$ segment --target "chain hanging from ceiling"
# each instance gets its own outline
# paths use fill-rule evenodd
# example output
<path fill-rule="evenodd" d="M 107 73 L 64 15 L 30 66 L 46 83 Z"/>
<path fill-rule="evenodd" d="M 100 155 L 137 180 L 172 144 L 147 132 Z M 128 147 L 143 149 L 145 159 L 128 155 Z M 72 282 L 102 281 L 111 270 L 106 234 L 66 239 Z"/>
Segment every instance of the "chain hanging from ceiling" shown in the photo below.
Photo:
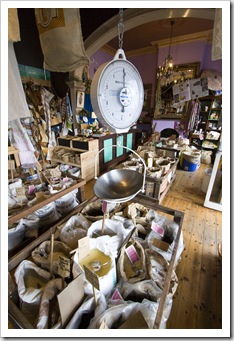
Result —
<path fill-rule="evenodd" d="M 124 27 L 123 16 L 123 9 L 120 9 L 119 11 L 119 15 L 118 30 L 119 47 L 121 50 L 123 46 Z"/>
<path fill-rule="evenodd" d="M 161 85 L 168 85 L 172 83 L 176 83 L 180 82 L 185 80 L 184 79 L 183 74 L 179 73 L 178 72 L 178 66 L 175 66 L 173 62 L 173 57 L 172 59 L 171 51 L 172 37 L 173 27 L 175 23 L 175 19 L 171 19 L 170 24 L 171 24 L 170 37 L 168 52 L 168 53 L 165 58 L 163 65 L 158 67 L 157 72 L 157 79 L 161 79 Z"/>

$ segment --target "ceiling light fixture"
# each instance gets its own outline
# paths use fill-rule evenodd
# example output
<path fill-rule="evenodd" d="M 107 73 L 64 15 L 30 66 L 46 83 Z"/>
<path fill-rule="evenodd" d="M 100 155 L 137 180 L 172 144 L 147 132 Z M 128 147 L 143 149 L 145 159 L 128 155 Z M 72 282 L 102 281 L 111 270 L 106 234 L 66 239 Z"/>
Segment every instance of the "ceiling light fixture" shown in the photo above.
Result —
<path fill-rule="evenodd" d="M 157 72 L 157 78 L 162 80 L 162 85 L 167 85 L 174 81 L 174 72 L 176 68 L 174 67 L 173 60 L 171 54 L 171 49 L 172 35 L 173 27 L 175 23 L 175 19 L 171 19 L 170 23 L 171 23 L 170 39 L 168 53 L 166 57 L 165 58 L 163 65 L 158 67 Z"/>

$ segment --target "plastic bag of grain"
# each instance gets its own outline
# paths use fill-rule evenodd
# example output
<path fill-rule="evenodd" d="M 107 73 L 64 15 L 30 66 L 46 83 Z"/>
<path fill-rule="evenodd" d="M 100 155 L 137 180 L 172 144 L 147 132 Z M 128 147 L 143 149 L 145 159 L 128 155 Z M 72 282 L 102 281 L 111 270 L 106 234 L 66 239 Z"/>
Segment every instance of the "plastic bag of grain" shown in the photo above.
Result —
<path fill-rule="evenodd" d="M 94 271 L 92 264 L 96 264 L 97 261 L 100 262 L 100 270 L 95 272 L 98 277 L 99 285 L 99 291 L 106 295 L 115 287 L 117 281 L 116 274 L 116 262 L 115 260 L 116 254 L 109 248 L 107 243 L 103 243 L 95 239 L 91 238 L 89 241 L 89 251 L 88 255 L 82 258 L 79 257 L 79 248 L 76 252 L 74 256 L 72 269 L 73 279 L 80 275 L 84 276 L 85 284 L 85 293 L 89 293 L 92 289 L 91 285 L 88 281 L 85 276 L 85 270 L 84 266 L 88 267 L 92 271 Z"/>
<path fill-rule="evenodd" d="M 8 229 L 8 249 L 9 251 L 14 249 L 15 248 L 24 240 L 25 234 L 25 226 L 21 219 L 17 224 L 18 225 L 11 227 L 13 228 Z"/>
<path fill-rule="evenodd" d="M 87 234 L 88 229 L 92 222 L 85 218 L 82 214 L 78 213 L 78 214 L 71 217 L 65 224 L 62 228 L 59 237 L 59 239 L 71 248 L 72 250 L 78 247 L 78 240 L 86 236 Z"/>
<path fill-rule="evenodd" d="M 64 288 L 65 283 L 62 278 L 56 278 L 58 279 L 53 279 L 47 283 L 44 289 L 41 299 L 39 311 L 39 315 L 37 323 L 37 329 L 54 329 L 61 328 L 62 322 L 61 324 L 61 319 L 57 296 Z"/>
<path fill-rule="evenodd" d="M 97 318 L 107 309 L 107 305 L 105 296 L 100 292 L 97 292 L 96 295 L 97 301 L 97 305 L 93 296 L 88 295 L 82 304 L 77 310 L 67 325 L 65 329 L 86 329 L 89 325 L 91 319 L 95 317 L 96 318 Z"/>
<path fill-rule="evenodd" d="M 113 305 L 115 300 L 116 302 L 115 296 L 115 292 L 117 289 L 119 293 L 123 300 L 128 301 L 142 302 L 143 299 L 148 299 L 152 301 L 157 302 L 160 298 L 162 294 L 162 290 L 157 284 L 154 280 L 150 279 L 143 280 L 139 282 L 135 283 L 129 283 L 120 279 L 116 287 L 112 293 L 111 296 L 108 301 L 112 303 Z"/>
<path fill-rule="evenodd" d="M 14 275 L 17 286 L 18 292 L 20 299 L 20 309 L 23 314 L 34 327 L 36 327 L 37 319 L 38 314 L 40 305 L 41 298 L 44 288 L 50 279 L 50 273 L 43 269 L 42 269 L 32 262 L 28 260 L 25 260 L 20 263 L 15 272 Z"/>
<path fill-rule="evenodd" d="M 170 262 L 175 245 L 175 242 L 179 228 L 178 224 L 168 218 L 164 216 L 159 215 L 155 210 L 150 209 L 146 217 L 148 221 L 151 221 L 151 232 L 147 235 L 146 239 L 150 248 L 157 251 L 159 253 L 168 261 Z M 177 250 L 175 261 L 175 267 L 178 263 L 184 248 L 184 244 L 183 235 L 182 231 L 181 231 L 179 240 Z"/>
<path fill-rule="evenodd" d="M 101 325 L 104 321 L 109 329 L 125 329 L 124 324 L 129 320 L 135 316 L 139 317 L 139 313 L 144 322 L 144 327 L 140 327 L 142 328 L 149 329 L 153 328 L 159 304 L 158 302 L 154 302 L 144 299 L 141 303 L 135 302 L 130 301 L 111 306 L 104 312 L 99 316 L 91 321 L 88 329 L 99 329 Z M 161 320 L 160 328 L 166 328 L 166 322 L 170 314 L 171 307 L 172 303 L 168 304 L 169 300 L 167 300 L 163 315 L 162 322 Z M 135 318 L 136 322 L 135 329 L 139 329 L 139 319 Z"/>
<path fill-rule="evenodd" d="M 111 219 L 105 219 L 103 223 L 103 219 L 95 222 L 89 227 L 87 234 L 90 238 L 95 238 L 99 240 L 103 239 L 104 241 L 103 236 L 108 237 L 108 245 L 112 245 L 113 249 L 118 250 L 121 246 L 129 231 L 125 229 L 122 223 L 122 222 Z M 103 234 L 102 231 L 102 226 L 104 222 Z"/>
<path fill-rule="evenodd" d="M 75 193 L 72 192 L 65 195 L 59 198 L 54 201 L 57 211 L 63 216 L 73 209 L 78 206 L 79 203 L 77 199 L 76 201 L 76 196 L 77 191 L 75 191 Z"/>
<path fill-rule="evenodd" d="M 48 225 L 48 226 L 53 224 L 53 223 L 57 221 L 61 218 L 61 214 L 58 212 L 54 203 L 49 203 L 51 204 L 46 205 L 33 213 L 40 219 L 39 224 L 40 228 L 41 227 Z"/>
<path fill-rule="evenodd" d="M 31 214 L 24 218 L 22 218 L 22 221 L 25 226 L 25 237 L 28 238 L 33 237 L 37 238 L 38 236 L 39 223 L 40 219 L 37 215 L 33 214 Z"/>

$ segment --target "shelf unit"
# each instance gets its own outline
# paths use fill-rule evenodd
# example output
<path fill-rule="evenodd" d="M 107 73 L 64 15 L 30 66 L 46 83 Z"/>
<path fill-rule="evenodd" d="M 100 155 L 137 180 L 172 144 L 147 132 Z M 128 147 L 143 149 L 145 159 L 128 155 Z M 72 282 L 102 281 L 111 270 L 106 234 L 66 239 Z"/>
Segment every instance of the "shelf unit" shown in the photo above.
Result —
<path fill-rule="evenodd" d="M 198 149 L 202 149 L 206 150 L 213 151 L 212 159 L 214 160 L 217 149 L 220 139 L 221 134 L 222 120 L 222 96 L 211 96 L 211 95 L 199 99 L 201 106 L 199 116 L 200 121 L 198 124 L 197 129 L 198 131 L 202 130 L 202 134 L 205 136 L 202 140 L 200 137 L 200 133 L 195 134 L 194 132 L 191 132 L 190 137 L 190 144 L 198 148 Z M 220 133 L 219 139 L 211 138 L 207 138 L 207 134 L 213 131 Z"/>
<path fill-rule="evenodd" d="M 69 165 L 80 168 L 81 172 L 81 178 L 85 180 L 85 181 L 89 181 L 93 179 L 95 175 L 95 156 L 97 155 L 99 147 L 99 141 L 96 139 L 92 139 L 81 137 L 65 137 L 63 138 L 58 138 L 58 145 L 54 149 L 51 160 L 52 162 L 68 164 Z M 63 149 L 77 156 L 76 160 L 74 161 L 62 159 L 56 157 L 58 151 L 60 151 Z"/>

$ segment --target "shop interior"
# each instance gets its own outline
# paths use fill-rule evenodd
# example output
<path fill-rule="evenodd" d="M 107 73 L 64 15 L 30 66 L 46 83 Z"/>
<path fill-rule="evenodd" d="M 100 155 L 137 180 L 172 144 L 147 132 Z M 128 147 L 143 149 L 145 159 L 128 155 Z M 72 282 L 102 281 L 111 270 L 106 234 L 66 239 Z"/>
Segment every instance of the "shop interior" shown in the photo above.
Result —
<path fill-rule="evenodd" d="M 8 284 L 8 302 L 7 335 L 12 336 L 28 330 L 43 329 L 46 333 L 59 328 L 60 336 L 73 335 L 78 337 L 82 331 L 106 333 L 99 329 L 131 329 L 132 336 L 138 336 L 133 329 L 148 329 L 142 334 L 157 337 L 157 333 L 167 331 L 178 332 L 206 330 L 212 335 L 220 335 L 225 325 L 223 314 L 224 299 L 222 278 L 223 214 L 223 150 L 223 140 L 228 133 L 223 132 L 222 108 L 224 92 L 222 88 L 222 22 L 226 8 L 199 8 L 56 8 L 8 8 Z"/>

